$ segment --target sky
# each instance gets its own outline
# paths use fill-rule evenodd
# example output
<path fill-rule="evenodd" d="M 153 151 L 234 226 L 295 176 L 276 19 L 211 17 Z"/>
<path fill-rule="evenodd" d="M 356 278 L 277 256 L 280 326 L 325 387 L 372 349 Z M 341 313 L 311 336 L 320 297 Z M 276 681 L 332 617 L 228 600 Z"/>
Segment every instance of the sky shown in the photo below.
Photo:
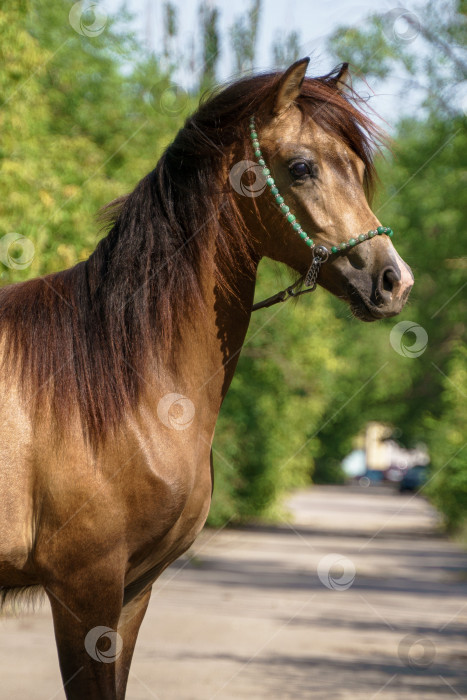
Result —
<path fill-rule="evenodd" d="M 271 45 L 278 34 L 286 34 L 293 30 L 298 31 L 301 38 L 302 56 L 312 55 L 313 61 L 308 72 L 309 76 L 327 73 L 334 66 L 335 60 L 327 54 L 325 47 L 327 39 L 338 26 L 349 25 L 364 28 L 367 16 L 373 13 L 383 14 L 402 7 L 414 13 L 416 6 L 412 0 L 365 0 L 358 2 L 351 0 L 263 0 L 257 47 L 256 70 L 264 70 L 272 67 Z M 157 53 L 161 51 L 163 31 L 162 14 L 163 0 L 126 0 L 127 7 L 135 16 L 133 26 L 142 42 Z M 230 48 L 228 31 L 235 19 L 250 7 L 250 0 L 211 0 L 211 5 L 218 6 L 220 13 L 219 23 L 221 39 L 221 49 L 218 70 L 218 79 L 223 82 L 235 76 L 232 55 Z M 198 0 L 171 0 L 178 9 L 179 25 L 179 47 L 186 50 L 195 40 L 199 44 Z M 371 106 L 380 115 L 392 113 L 402 107 L 399 93 L 402 85 L 400 76 L 395 75 L 382 86 L 378 85 L 378 93 L 371 97 Z M 187 71 L 180 70 L 175 76 L 175 81 L 185 88 L 190 87 Z M 120 8 L 122 0 L 104 0 L 103 5 L 110 13 Z M 406 96 L 403 106 L 406 112 L 415 107 L 416 99 Z M 398 20 L 397 30 L 404 31 L 403 20 Z"/>

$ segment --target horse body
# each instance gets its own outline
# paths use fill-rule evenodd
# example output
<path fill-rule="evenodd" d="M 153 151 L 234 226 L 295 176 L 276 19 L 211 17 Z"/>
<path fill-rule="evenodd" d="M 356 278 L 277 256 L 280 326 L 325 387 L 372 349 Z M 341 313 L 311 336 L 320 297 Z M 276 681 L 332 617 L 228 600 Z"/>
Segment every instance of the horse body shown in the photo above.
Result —
<path fill-rule="evenodd" d="M 0 531 L 0 575 L 3 586 L 31 585 L 53 579 L 56 564 L 51 557 L 55 539 L 60 540 L 59 557 L 69 528 L 74 551 L 70 574 L 76 570 L 76 530 L 79 534 L 86 561 L 91 550 L 104 540 L 107 544 L 95 552 L 100 558 L 109 547 L 121 547 L 125 562 L 132 562 L 125 574 L 124 585 L 134 585 L 150 570 L 162 570 L 191 545 L 206 519 L 212 490 L 211 445 L 218 413 L 234 372 L 249 320 L 242 304 L 251 304 L 254 282 L 249 275 L 243 299 L 235 299 L 221 311 L 214 312 L 214 279 L 205 280 L 206 289 L 211 288 L 211 314 L 195 313 L 177 353 L 178 374 L 149 363 L 138 404 L 96 454 L 85 441 L 77 411 L 69 415 L 60 435 L 46 405 L 39 415 L 31 416 L 20 399 L 21 388 L 16 381 L 2 385 L 0 428 L 3 435 L 15 435 L 14 441 L 5 440 L 0 451 L 0 480 L 5 520 L 10 526 Z M 194 413 L 188 426 L 169 423 L 171 406 L 167 406 L 165 423 L 159 418 L 161 399 L 178 393 L 188 399 Z"/>
<path fill-rule="evenodd" d="M 262 135 L 281 189 L 287 187 L 302 221 L 329 243 L 345 232 L 378 224 L 363 194 L 363 182 L 371 164 L 352 120 L 360 119 L 339 95 L 335 76 L 318 84 L 318 106 L 335 101 L 334 117 L 347 114 L 345 140 L 319 126 L 319 110 L 306 130 L 296 105 L 307 64 L 299 61 L 281 77 L 262 78 L 254 90 L 240 86 L 232 107 L 222 94 L 200 109 L 197 122 L 188 122 L 157 167 L 120 206 L 112 221 L 112 229 L 88 261 L 62 273 L 0 290 L 0 358 L 7 373 L 0 384 L 0 492 L 2 496 L 0 542 L 0 593 L 7 596 L 25 586 L 43 586 L 52 608 L 61 671 L 68 699 L 123 699 L 134 647 L 153 584 L 162 571 L 191 545 L 207 518 L 213 484 L 211 446 L 218 413 L 231 381 L 248 326 L 258 262 L 265 255 L 287 264 L 302 275 L 310 266 L 310 254 L 264 201 L 224 193 L 230 167 L 245 156 L 245 142 L 231 124 L 238 116 L 242 125 L 254 108 L 264 123 Z M 353 304 L 354 313 L 367 320 L 399 312 L 413 280 L 389 240 L 378 239 L 323 268 L 321 284 Z M 298 158 L 313 158 L 321 177 L 291 185 L 284 165 Z M 111 642 L 111 651 L 101 649 L 99 634 Z M 218 118 L 209 115 L 217 106 Z"/>

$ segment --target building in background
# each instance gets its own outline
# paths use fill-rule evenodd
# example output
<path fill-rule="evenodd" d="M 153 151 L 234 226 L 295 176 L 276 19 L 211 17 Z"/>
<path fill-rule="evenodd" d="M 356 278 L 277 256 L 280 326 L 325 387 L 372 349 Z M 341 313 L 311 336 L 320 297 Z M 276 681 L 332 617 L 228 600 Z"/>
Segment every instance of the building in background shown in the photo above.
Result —
<path fill-rule="evenodd" d="M 342 468 L 346 477 L 355 478 L 370 475 L 376 480 L 400 481 L 405 473 L 414 466 L 429 465 L 429 455 L 425 445 L 419 445 L 411 449 L 403 448 L 393 437 L 395 428 L 389 424 L 372 421 L 367 424 L 363 435 L 358 438 L 359 447 L 351 452 L 342 462 Z"/>

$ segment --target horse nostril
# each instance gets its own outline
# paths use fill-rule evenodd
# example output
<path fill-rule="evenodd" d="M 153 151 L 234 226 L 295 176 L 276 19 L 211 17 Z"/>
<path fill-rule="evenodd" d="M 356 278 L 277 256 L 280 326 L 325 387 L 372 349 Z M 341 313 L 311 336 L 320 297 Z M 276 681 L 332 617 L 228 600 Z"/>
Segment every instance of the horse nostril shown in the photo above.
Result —
<path fill-rule="evenodd" d="M 401 280 L 401 273 L 397 268 L 391 267 L 387 267 L 381 273 L 378 281 L 377 290 L 377 295 L 381 301 L 388 301 L 391 297 L 394 289 Z"/>
<path fill-rule="evenodd" d="M 394 269 L 395 268 L 389 268 L 383 272 L 382 284 L 385 291 L 392 292 L 395 283 L 400 280 L 400 272 L 398 275 Z"/>

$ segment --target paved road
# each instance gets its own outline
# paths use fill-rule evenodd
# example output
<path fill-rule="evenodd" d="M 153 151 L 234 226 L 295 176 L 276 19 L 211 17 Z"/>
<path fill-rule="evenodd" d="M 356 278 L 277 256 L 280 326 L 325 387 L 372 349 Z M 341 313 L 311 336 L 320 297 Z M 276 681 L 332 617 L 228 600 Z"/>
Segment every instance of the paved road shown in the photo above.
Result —
<path fill-rule="evenodd" d="M 189 555 L 170 568 L 158 582 L 141 631 L 129 683 L 128 700 L 264 700 L 296 698 L 371 700 L 435 700 L 439 698 L 467 698 L 467 554 L 439 535 L 436 515 L 423 500 L 382 490 L 364 491 L 330 487 L 319 487 L 295 494 L 288 504 L 291 521 L 278 528 L 254 528 L 204 532 Z M 43 700 L 62 699 L 50 614 L 46 606 L 38 612 L 0 622 L 0 698 Z"/>

